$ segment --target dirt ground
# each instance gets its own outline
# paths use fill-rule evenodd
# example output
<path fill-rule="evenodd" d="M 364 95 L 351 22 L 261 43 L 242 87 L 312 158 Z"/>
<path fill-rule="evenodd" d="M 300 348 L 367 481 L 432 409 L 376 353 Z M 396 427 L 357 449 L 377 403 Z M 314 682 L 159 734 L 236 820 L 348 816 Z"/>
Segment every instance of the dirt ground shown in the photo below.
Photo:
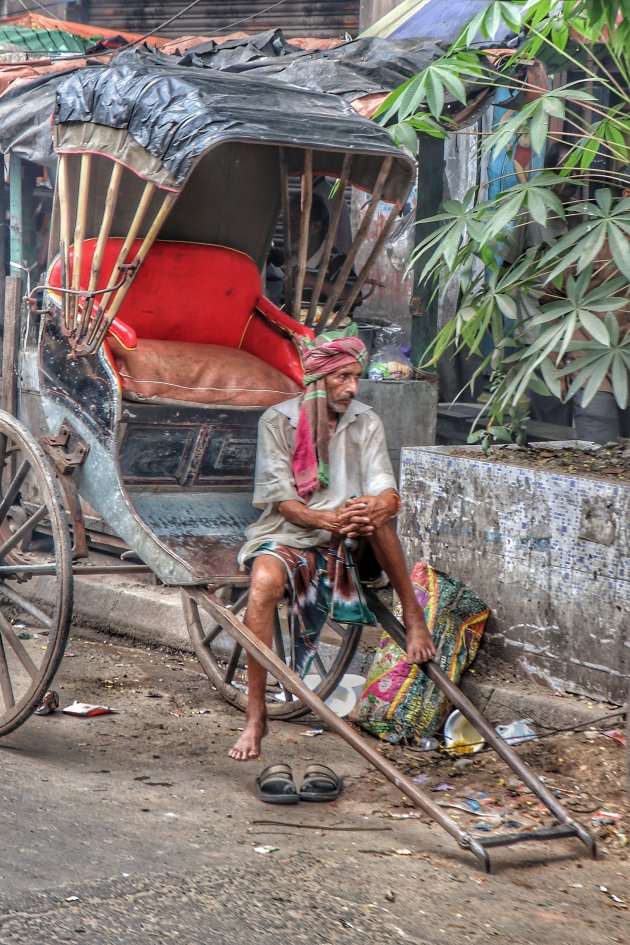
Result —
<path fill-rule="evenodd" d="M 630 483 L 630 440 L 620 439 L 615 443 L 606 444 L 594 449 L 584 449 L 578 446 L 556 448 L 546 445 L 519 447 L 512 445 L 498 445 L 490 448 L 487 455 L 483 456 L 484 461 L 542 469 L 548 472 L 562 472 L 577 476 L 585 476 L 624 483 Z M 459 450 L 452 448 L 452 454 L 471 458 L 470 447 Z"/>
<path fill-rule="evenodd" d="M 332 733 L 305 737 L 314 720 L 272 724 L 261 761 L 244 765 L 229 761 L 227 751 L 242 724 L 242 716 L 217 697 L 193 657 L 126 645 L 97 635 L 72 639 L 56 684 L 64 707 L 74 700 L 110 704 L 117 714 L 81 720 L 60 713 L 31 720 L 1 742 L 3 805 L 0 823 L 6 853 L 0 866 L 0 941 L 5 945 L 54 945 L 58 942 L 97 945 L 224 941 L 270 945 L 286 941 L 319 945 L 405 941 L 420 945 L 481 945 L 494 940 L 526 945 L 561 940 L 568 945 L 626 944 L 630 882 L 628 801 L 623 785 L 625 751 L 619 740 L 598 733 L 556 734 L 518 748 L 580 820 L 595 828 L 601 857 L 594 863 L 575 839 L 519 845 L 493 852 L 494 873 L 490 876 L 440 828 L 414 810 L 402 795 Z M 383 750 L 441 804 L 478 804 L 478 810 L 444 809 L 472 832 L 515 831 L 550 821 L 506 768 L 489 752 L 458 759 L 383 745 Z M 344 776 L 344 792 L 334 804 L 279 807 L 262 804 L 254 795 L 254 780 L 264 765 L 277 760 L 290 761 L 298 781 L 309 759 L 327 763 Z M 592 822 L 600 809 L 609 812 L 611 823 Z M 621 728 L 620 716 L 602 723 L 601 729 Z"/>
<path fill-rule="evenodd" d="M 630 862 L 630 784 L 627 767 L 627 738 L 623 710 L 602 704 L 601 723 L 578 726 L 578 731 L 561 732 L 534 719 L 537 739 L 521 744 L 518 753 L 569 811 L 589 827 L 603 850 L 623 862 Z M 374 745 L 378 745 L 387 757 L 450 811 L 450 815 L 468 829 L 474 830 L 485 822 L 492 830 L 485 829 L 479 834 L 513 832 L 551 825 L 556 821 L 492 750 L 485 746 L 477 753 L 465 756 L 448 755 L 441 747 L 430 751 L 380 742 L 368 735 L 363 736 Z M 171 690 L 172 676 L 164 680 L 163 691 L 135 692 L 127 674 L 93 679 L 91 700 L 110 702 L 117 692 L 159 700 L 168 707 L 169 715 L 179 718 L 195 719 L 200 715 L 210 715 L 217 706 L 224 707 L 224 703 L 202 673 L 196 658 L 160 649 L 156 653 L 170 671 L 196 677 L 194 684 Z M 287 731 L 289 744 L 312 744 L 316 736 L 303 736 L 306 731 L 325 731 L 325 726 L 315 717 L 310 715 L 290 723 L 276 723 Z M 374 785 L 381 785 L 384 779 L 377 771 L 352 783 L 353 799 L 362 804 L 374 803 Z M 372 810 L 373 815 L 390 819 L 406 818 L 404 812 L 413 810 L 413 804 L 400 795 L 394 798 L 393 811 Z M 481 796 L 481 811 L 464 812 L 448 806 Z M 99 639 L 74 639 L 73 647 L 92 647 L 96 650 L 87 659 L 98 660 Z M 240 728 L 242 717 L 237 711 L 225 706 L 233 716 L 235 732 Z M 510 825 L 507 830 L 497 823 L 498 815 Z M 144 652 L 140 647 L 124 647 L 128 652 Z"/>

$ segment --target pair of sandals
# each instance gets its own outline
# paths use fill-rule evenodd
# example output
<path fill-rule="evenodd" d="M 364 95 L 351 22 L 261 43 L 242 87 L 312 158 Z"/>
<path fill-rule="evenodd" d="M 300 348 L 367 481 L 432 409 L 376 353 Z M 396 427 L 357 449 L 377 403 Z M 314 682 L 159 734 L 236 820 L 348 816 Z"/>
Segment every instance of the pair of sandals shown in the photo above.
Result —
<path fill-rule="evenodd" d="M 266 803 L 277 804 L 294 804 L 300 801 L 315 802 L 326 802 L 334 800 L 340 795 L 343 784 L 342 778 L 326 765 L 315 763 L 309 764 L 305 770 L 304 779 L 298 791 L 294 782 L 291 767 L 285 763 L 276 763 L 265 768 L 256 780 L 256 793 L 258 798 Z"/>

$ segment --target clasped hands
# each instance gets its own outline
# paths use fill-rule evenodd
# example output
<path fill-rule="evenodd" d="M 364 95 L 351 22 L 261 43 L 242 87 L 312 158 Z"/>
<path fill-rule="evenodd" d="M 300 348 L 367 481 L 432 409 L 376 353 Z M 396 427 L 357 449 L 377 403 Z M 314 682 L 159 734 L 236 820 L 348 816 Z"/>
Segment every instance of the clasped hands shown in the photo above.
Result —
<path fill-rule="evenodd" d="M 328 520 L 324 527 L 331 531 L 350 538 L 367 537 L 397 514 L 399 507 L 399 500 L 397 495 L 393 490 L 379 495 L 365 495 L 351 499 L 338 509 L 324 514 Z"/>

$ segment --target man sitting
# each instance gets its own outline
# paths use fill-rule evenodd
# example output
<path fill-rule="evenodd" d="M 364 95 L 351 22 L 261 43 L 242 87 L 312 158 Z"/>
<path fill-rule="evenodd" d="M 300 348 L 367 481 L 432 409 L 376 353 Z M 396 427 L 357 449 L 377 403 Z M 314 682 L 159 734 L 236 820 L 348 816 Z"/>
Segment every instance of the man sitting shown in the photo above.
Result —
<path fill-rule="evenodd" d="M 414 663 L 426 662 L 436 653 L 408 574 L 403 552 L 393 522 L 401 505 L 388 453 L 382 423 L 370 407 L 354 400 L 368 355 L 361 340 L 331 332 L 303 345 L 305 394 L 266 410 L 260 420 L 253 505 L 265 511 L 249 529 L 238 561 L 251 567 L 251 588 L 245 623 L 263 643 L 271 648 L 276 607 L 288 590 L 293 627 L 300 643 L 313 646 L 328 614 L 343 622 L 375 623 L 358 581 L 349 544 L 369 544 L 400 598 L 407 635 L 407 659 Z M 248 656 L 248 704 L 244 731 L 228 754 L 240 762 L 257 758 L 267 729 L 265 694 L 267 671 Z"/>

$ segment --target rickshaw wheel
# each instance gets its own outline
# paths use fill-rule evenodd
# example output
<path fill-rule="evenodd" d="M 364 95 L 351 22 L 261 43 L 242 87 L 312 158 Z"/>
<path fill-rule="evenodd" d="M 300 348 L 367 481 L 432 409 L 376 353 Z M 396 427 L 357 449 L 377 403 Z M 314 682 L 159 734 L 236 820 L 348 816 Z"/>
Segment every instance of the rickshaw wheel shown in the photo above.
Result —
<path fill-rule="evenodd" d="M 184 613 L 194 650 L 211 682 L 225 699 L 243 712 L 247 708 L 247 680 L 245 666 L 245 655 L 240 645 L 186 592 L 186 588 L 181 588 Z M 329 619 L 322 632 L 321 639 L 309 674 L 320 676 L 320 681 L 314 690 L 321 699 L 329 698 L 348 668 L 359 643 L 362 627 L 357 625 L 341 625 Z M 301 717 L 310 711 L 309 707 L 290 693 L 278 681 L 268 678 L 267 712 L 270 718 L 288 720 Z M 242 620 L 246 607 L 249 589 L 245 587 L 225 586 L 214 595 L 224 602 L 225 610 Z M 292 666 L 292 649 L 288 627 L 278 612 L 274 634 L 273 650 L 287 665 Z"/>
<path fill-rule="evenodd" d="M 9 733 L 27 719 L 42 700 L 51 683 L 63 656 L 71 621 L 73 581 L 70 538 L 61 489 L 54 472 L 41 448 L 25 427 L 10 414 L 0 410 L 0 736 Z"/>

